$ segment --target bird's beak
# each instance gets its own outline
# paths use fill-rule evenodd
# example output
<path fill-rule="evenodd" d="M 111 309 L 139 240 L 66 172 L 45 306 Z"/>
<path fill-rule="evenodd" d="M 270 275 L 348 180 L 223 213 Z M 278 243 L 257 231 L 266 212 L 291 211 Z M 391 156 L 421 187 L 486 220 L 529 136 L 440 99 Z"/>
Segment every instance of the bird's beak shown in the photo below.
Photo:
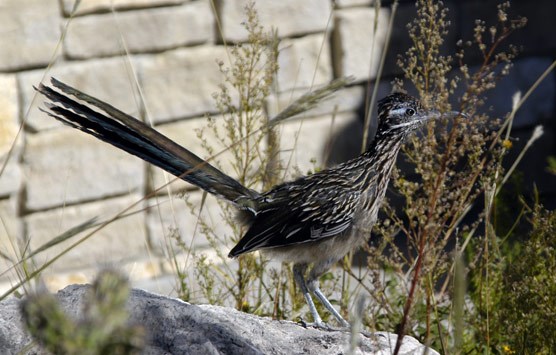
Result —
<path fill-rule="evenodd" d="M 469 116 L 464 113 L 456 111 L 450 111 L 442 114 L 442 117 L 453 118 L 457 118 L 455 117 L 461 116 L 465 118 L 469 118 L 467 117 Z"/>
<path fill-rule="evenodd" d="M 442 117 L 442 115 L 439 111 L 432 109 L 425 112 L 418 118 L 417 122 L 422 123 L 424 123 L 430 120 L 435 120 L 441 117 Z"/>
<path fill-rule="evenodd" d="M 429 120 L 435 120 L 439 118 L 455 118 L 459 116 L 461 116 L 465 118 L 469 117 L 465 114 L 461 112 L 455 111 L 441 112 L 437 110 L 431 110 L 423 117 L 422 122 L 425 122 Z"/>

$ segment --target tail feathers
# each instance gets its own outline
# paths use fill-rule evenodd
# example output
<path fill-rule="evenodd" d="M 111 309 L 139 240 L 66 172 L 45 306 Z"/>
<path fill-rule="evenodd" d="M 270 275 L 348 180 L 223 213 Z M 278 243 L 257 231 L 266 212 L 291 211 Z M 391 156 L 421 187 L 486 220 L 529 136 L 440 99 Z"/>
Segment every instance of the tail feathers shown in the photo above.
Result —
<path fill-rule="evenodd" d="M 60 92 L 41 84 L 37 90 L 51 101 L 46 103 L 47 108 L 44 112 L 67 125 L 80 130 L 138 157 L 168 172 L 213 194 L 240 205 L 253 200 L 260 195 L 256 192 L 245 187 L 207 162 L 142 122 L 128 115 L 108 104 L 52 78 L 51 82 Z M 85 103 L 95 108 L 88 107 Z"/>

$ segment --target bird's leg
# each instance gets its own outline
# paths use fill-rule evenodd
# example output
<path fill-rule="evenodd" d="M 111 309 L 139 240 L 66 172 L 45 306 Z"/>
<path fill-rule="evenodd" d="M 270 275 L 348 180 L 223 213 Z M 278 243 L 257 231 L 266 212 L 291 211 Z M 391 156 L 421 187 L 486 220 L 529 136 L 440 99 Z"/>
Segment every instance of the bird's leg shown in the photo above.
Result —
<path fill-rule="evenodd" d="M 320 276 L 330 268 L 333 261 L 329 260 L 321 263 L 316 263 L 311 270 L 308 276 L 306 281 L 307 289 L 316 296 L 332 315 L 335 317 L 342 327 L 349 328 L 350 325 L 340 314 L 332 305 L 325 296 L 320 289 L 319 284 L 319 280 Z"/>
<path fill-rule="evenodd" d="M 329 330 L 330 329 L 327 324 L 323 322 L 317 310 L 313 301 L 309 290 L 305 281 L 305 274 L 308 265 L 303 263 L 304 264 L 294 264 L 293 269 L 294 278 L 296 282 L 299 286 L 307 303 L 312 314 L 314 323 L 306 325 L 313 325 L 318 328 Z"/>
<path fill-rule="evenodd" d="M 346 321 L 340 314 L 332 305 L 325 296 L 317 285 L 315 289 L 312 291 L 319 299 L 322 303 L 334 316 L 341 325 L 342 327 L 349 328 L 350 326 L 349 322 Z"/>

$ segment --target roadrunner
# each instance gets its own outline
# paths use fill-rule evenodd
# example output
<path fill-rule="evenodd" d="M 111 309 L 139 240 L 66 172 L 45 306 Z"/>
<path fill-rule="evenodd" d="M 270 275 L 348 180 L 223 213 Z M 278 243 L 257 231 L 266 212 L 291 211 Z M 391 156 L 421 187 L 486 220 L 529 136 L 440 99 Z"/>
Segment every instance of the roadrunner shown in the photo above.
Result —
<path fill-rule="evenodd" d="M 366 151 L 358 157 L 331 168 L 278 185 L 266 192 L 260 193 L 242 185 L 207 162 L 140 121 L 118 110 L 110 105 L 52 78 L 52 86 L 40 85 L 37 90 L 48 99 L 44 112 L 63 123 L 96 137 L 144 160 L 235 205 L 240 211 L 240 221 L 248 226 L 247 232 L 229 253 L 229 257 L 234 258 L 246 253 L 259 250 L 272 258 L 293 263 L 294 277 L 301 290 L 313 316 L 314 326 L 327 329 L 317 311 L 311 295 L 316 296 L 342 326 L 350 326 L 319 289 L 319 277 L 344 256 L 364 243 L 368 238 L 370 229 L 375 223 L 397 155 L 405 138 L 425 121 L 440 116 L 438 112 L 424 109 L 416 98 L 398 92 L 388 96 L 378 102 L 378 127 L 376 135 Z"/>

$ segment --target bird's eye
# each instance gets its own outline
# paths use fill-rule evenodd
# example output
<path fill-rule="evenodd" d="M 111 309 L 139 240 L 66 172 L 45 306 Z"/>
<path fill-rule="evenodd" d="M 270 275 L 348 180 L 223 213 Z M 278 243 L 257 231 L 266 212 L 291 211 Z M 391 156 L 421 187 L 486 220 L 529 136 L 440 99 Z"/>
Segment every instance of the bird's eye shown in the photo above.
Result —
<path fill-rule="evenodd" d="M 416 113 L 414 109 L 409 108 L 409 109 L 406 110 L 405 113 L 407 116 L 412 116 L 416 114 L 414 113 Z"/>

